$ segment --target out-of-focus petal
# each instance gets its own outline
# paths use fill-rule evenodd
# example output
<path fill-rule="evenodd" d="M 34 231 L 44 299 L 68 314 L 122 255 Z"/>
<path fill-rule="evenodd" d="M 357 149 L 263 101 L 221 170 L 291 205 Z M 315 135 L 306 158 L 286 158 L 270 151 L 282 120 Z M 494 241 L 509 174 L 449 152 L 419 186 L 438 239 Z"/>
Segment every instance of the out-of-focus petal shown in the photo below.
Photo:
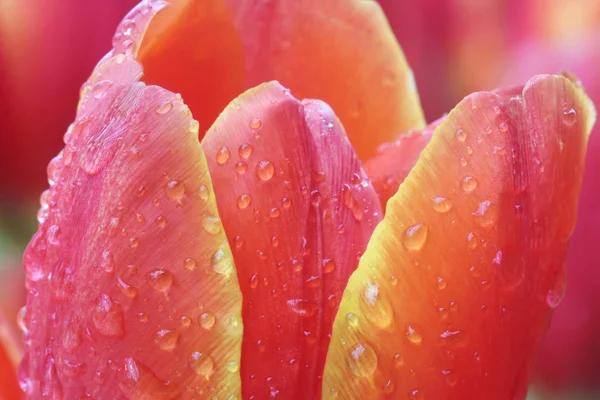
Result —
<path fill-rule="evenodd" d="M 566 78 L 558 76 L 537 76 L 526 85 L 521 95 L 510 99 L 493 93 L 476 93 L 463 100 L 438 127 L 415 167 L 390 201 L 383 222 L 378 225 L 356 272 L 351 276 L 336 318 L 324 375 L 323 396 L 374 398 L 378 397 L 439 398 L 456 399 L 485 397 L 491 399 L 524 398 L 530 365 L 547 328 L 549 317 L 562 298 L 564 287 L 564 259 L 569 238 L 574 227 L 577 201 L 581 184 L 587 138 L 595 115 L 588 98 Z"/>
<path fill-rule="evenodd" d="M 379 197 L 381 205 L 384 209 L 388 201 L 396 192 L 403 181 L 417 162 L 422 151 L 429 142 L 436 127 L 440 124 L 443 119 L 439 119 L 421 130 L 415 130 L 408 133 L 399 135 L 394 142 L 384 144 L 379 147 L 378 153 L 364 164 L 364 168 L 371 181 L 373 186 Z"/>
<path fill-rule="evenodd" d="M 301 97 L 322 99 L 331 105 L 346 128 L 350 139 L 360 157 L 373 155 L 378 144 L 392 139 L 399 133 L 424 124 L 413 76 L 379 6 L 375 1 L 343 0 L 328 1 L 306 0 L 289 0 L 270 2 L 215 0 L 207 1 L 173 0 L 170 5 L 158 13 L 149 28 L 140 48 L 140 60 L 145 67 L 148 81 L 181 92 L 203 127 L 209 126 L 228 102 L 244 88 L 253 87 L 263 82 L 276 79 Z"/>
<path fill-rule="evenodd" d="M 0 400 L 15 400 L 23 398 L 23 394 L 18 384 L 16 374 L 16 368 L 18 363 L 22 356 L 22 346 L 17 338 L 12 326 L 0 311 Z"/>
<path fill-rule="evenodd" d="M 179 96 L 158 87 L 136 82 L 141 72 L 140 67 L 132 58 L 117 56 L 103 61 L 86 85 L 76 121 L 67 134 L 65 150 L 49 163 L 48 170 L 50 189 L 42 197 L 41 223 L 23 257 L 29 293 L 24 324 L 25 357 L 20 366 L 20 381 L 29 397 L 69 398 L 191 399 L 226 398 L 240 395 L 240 375 L 230 372 L 231 365 L 239 364 L 242 335 L 241 298 L 232 257 L 220 222 L 205 158 L 197 138 L 197 124 Z"/>
<path fill-rule="evenodd" d="M 0 165 L 0 199 L 13 201 L 32 200 L 47 186 L 44 173 L 46 164 L 62 147 L 61 139 L 67 125 L 72 119 L 80 85 L 88 76 L 98 59 L 110 49 L 110 39 L 119 20 L 138 0 L 2 0 L 0 7 L 0 102 L 3 106 L 0 112 Z"/>
<path fill-rule="evenodd" d="M 330 108 L 321 101 L 298 101 L 278 83 L 267 83 L 247 92 L 230 104 L 208 132 L 202 143 L 209 165 L 219 209 L 233 252 L 243 298 L 243 312 L 244 332 L 241 369 L 243 398 L 316 398 L 320 396 L 322 373 L 333 321 L 348 278 L 355 269 L 375 226 L 382 218 L 376 194 L 367 179 L 341 125 Z"/>

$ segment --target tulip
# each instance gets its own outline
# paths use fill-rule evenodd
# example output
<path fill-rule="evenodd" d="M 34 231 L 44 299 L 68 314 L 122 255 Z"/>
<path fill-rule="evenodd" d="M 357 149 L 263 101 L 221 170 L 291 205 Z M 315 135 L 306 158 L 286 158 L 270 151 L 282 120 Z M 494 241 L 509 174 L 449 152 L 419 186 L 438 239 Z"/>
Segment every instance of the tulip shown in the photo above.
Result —
<path fill-rule="evenodd" d="M 166 399 L 209 398 L 525 398 L 530 367 L 564 288 L 564 258 L 574 225 L 587 141 L 596 114 L 593 107 L 574 76 L 536 76 L 522 86 L 468 95 L 443 119 L 425 126 L 411 73 L 377 3 L 369 1 L 272 1 L 144 1 L 121 22 L 113 41 L 114 49 L 102 59 L 82 89 L 75 122 L 67 130 L 64 149 L 47 167 L 50 188 L 41 196 L 40 225 L 23 256 L 29 294 L 23 320 L 25 355 L 19 369 L 20 384 L 28 398 Z M 406 156 L 395 165 L 388 156 Z"/>

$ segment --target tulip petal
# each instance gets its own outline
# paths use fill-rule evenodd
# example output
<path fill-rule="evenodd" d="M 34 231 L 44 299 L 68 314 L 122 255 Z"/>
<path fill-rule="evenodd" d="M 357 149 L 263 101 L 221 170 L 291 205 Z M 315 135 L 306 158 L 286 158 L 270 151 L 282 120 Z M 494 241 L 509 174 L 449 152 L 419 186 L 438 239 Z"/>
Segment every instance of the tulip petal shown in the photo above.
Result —
<path fill-rule="evenodd" d="M 48 176 L 51 187 L 42 197 L 41 223 L 23 257 L 29 291 L 25 325 L 26 356 L 20 367 L 21 382 L 30 398 L 66 398 L 192 399 L 225 398 L 240 395 L 240 376 L 229 371 L 228 366 L 239 362 L 242 335 L 241 298 L 231 254 L 219 219 L 205 157 L 197 140 L 197 124 L 179 96 L 158 87 L 138 82 L 140 67 L 132 58 L 117 56 L 104 60 L 90 80 L 90 88 L 84 90 L 76 122 L 68 131 L 65 150 L 49 163 Z"/>
<path fill-rule="evenodd" d="M 347 280 L 358 264 L 358 256 L 362 253 L 375 226 L 382 218 L 378 200 L 335 114 L 325 103 L 311 100 L 300 102 L 278 83 L 271 82 L 250 90 L 229 105 L 206 135 L 202 143 L 208 162 L 223 223 L 232 247 L 243 299 L 244 332 L 241 369 L 243 398 L 268 398 L 276 395 L 282 398 L 319 398 L 321 389 L 321 377 L 333 321 Z"/>
<path fill-rule="evenodd" d="M 172 0 L 168 6 L 158 12 L 142 41 L 138 58 L 144 66 L 147 81 L 182 93 L 202 126 L 209 126 L 228 102 L 244 89 L 276 78 L 300 97 L 323 99 L 333 107 L 346 128 L 350 139 L 360 157 L 372 156 L 378 144 L 392 139 L 397 133 L 425 125 L 412 73 L 379 5 L 375 1 L 351 0 L 320 1 L 310 0 L 288 0 L 273 2 L 214 0 L 206 1 Z"/>
<path fill-rule="evenodd" d="M 594 118 L 593 108 L 581 90 L 562 76 L 539 76 L 528 82 L 521 95 L 510 99 L 490 92 L 475 93 L 463 100 L 438 127 L 415 167 L 389 202 L 384 220 L 376 229 L 355 273 L 351 276 L 336 318 L 324 375 L 323 397 L 356 398 L 437 398 L 454 399 L 477 398 L 496 399 L 523 398 L 531 363 L 546 330 L 552 310 L 560 301 L 564 288 L 564 260 L 569 238 L 574 227 L 577 201 L 582 178 L 587 138 Z"/>
<path fill-rule="evenodd" d="M 15 399 L 19 399 L 23 397 L 22 392 L 17 382 L 16 373 L 16 367 L 22 355 L 22 351 L 21 346 L 13 330 L 11 325 L 0 312 L 0 399 L 4 400 Z"/>

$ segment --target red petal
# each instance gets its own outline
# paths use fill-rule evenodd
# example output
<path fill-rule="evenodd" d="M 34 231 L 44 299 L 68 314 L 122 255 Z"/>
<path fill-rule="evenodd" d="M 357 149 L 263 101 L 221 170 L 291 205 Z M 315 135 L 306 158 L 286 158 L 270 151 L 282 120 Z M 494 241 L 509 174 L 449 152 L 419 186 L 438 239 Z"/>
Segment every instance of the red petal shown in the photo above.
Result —
<path fill-rule="evenodd" d="M 6 320 L 0 311 L 0 399 L 21 399 L 23 394 L 17 382 L 16 371 L 16 367 L 22 356 L 22 351 L 21 346 L 16 336 L 10 323 Z"/>
<path fill-rule="evenodd" d="M 241 298 L 230 252 L 219 220 L 205 158 L 197 139 L 197 126 L 188 109 L 176 95 L 158 87 L 150 87 L 135 81 L 141 69 L 132 59 L 117 56 L 103 61 L 87 84 L 76 122 L 69 131 L 65 151 L 50 162 L 47 174 L 52 187 L 42 198 L 41 223 L 24 256 L 29 292 L 25 322 L 26 356 L 20 368 L 22 382 L 26 383 L 28 397 L 53 396 L 74 399 L 90 396 L 95 398 L 178 399 L 240 396 L 239 376 L 228 371 L 239 362 L 242 335 Z"/>
<path fill-rule="evenodd" d="M 520 95 L 507 101 L 505 96 L 486 92 L 476 93 L 463 100 L 439 126 L 415 167 L 388 203 L 385 218 L 375 231 L 356 271 L 349 280 L 335 323 L 324 375 L 323 394 L 344 398 L 399 398 L 492 399 L 525 398 L 529 369 L 547 328 L 550 315 L 560 301 L 564 288 L 564 262 L 568 241 L 574 227 L 577 202 L 582 178 L 587 138 L 594 118 L 589 99 L 567 79 L 557 76 L 540 76 L 531 80 Z"/>
<path fill-rule="evenodd" d="M 276 394 L 282 398 L 318 398 L 321 388 L 321 375 L 333 319 L 348 277 L 355 268 L 374 227 L 381 219 L 379 203 L 343 130 L 333 111 L 324 103 L 317 101 L 299 102 L 277 83 L 267 83 L 247 92 L 230 104 L 209 131 L 202 144 L 208 160 L 220 212 L 233 252 L 244 302 L 243 309 L 244 333 L 241 370 L 244 398 L 267 398 Z"/>

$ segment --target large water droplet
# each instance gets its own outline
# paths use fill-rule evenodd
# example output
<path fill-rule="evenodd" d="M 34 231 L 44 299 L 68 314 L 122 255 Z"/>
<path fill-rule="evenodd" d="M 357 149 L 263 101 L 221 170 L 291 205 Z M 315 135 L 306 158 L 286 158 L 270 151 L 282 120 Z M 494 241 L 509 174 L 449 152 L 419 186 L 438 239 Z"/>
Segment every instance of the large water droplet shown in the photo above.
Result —
<path fill-rule="evenodd" d="M 210 312 L 205 312 L 200 315 L 198 320 L 199 324 L 203 329 L 208 330 L 212 329 L 214 326 L 216 322 L 216 317 L 214 313 Z"/>
<path fill-rule="evenodd" d="M 148 275 L 148 281 L 151 287 L 156 290 L 161 291 L 166 291 L 171 286 L 173 281 L 173 277 L 172 273 L 166 270 L 162 269 L 156 269 L 158 270 L 151 271 Z"/>
<path fill-rule="evenodd" d="M 575 109 L 573 108 L 567 108 L 563 113 L 563 123 L 569 127 L 574 125 L 577 121 L 577 113 Z"/>
<path fill-rule="evenodd" d="M 216 156 L 216 160 L 217 164 L 222 165 L 226 163 L 229 160 L 230 156 L 230 151 L 228 147 L 224 146 L 218 150 Z"/>
<path fill-rule="evenodd" d="M 203 229 L 210 234 L 215 235 L 222 231 L 222 226 L 221 222 L 219 218 L 215 216 L 208 216 L 204 218 L 203 223 Z"/>
<path fill-rule="evenodd" d="M 369 377 L 373 375 L 377 369 L 378 359 L 375 350 L 370 346 L 366 344 L 361 344 L 359 343 L 350 348 L 348 363 L 353 374 L 358 377 Z"/>
<path fill-rule="evenodd" d="M 179 337 L 179 331 L 175 330 L 167 329 L 162 329 L 157 331 L 154 338 L 156 345 L 161 349 L 166 351 L 170 351 L 174 350 L 177 344 Z"/>
<path fill-rule="evenodd" d="M 122 309 L 120 305 L 112 300 L 109 295 L 105 294 L 100 295 L 92 317 L 94 325 L 101 335 L 108 337 L 121 337 L 124 333 L 124 317 Z"/>
<path fill-rule="evenodd" d="M 464 191 L 468 193 L 471 192 L 477 188 L 478 184 L 477 180 L 474 178 L 470 176 L 465 176 L 461 181 L 461 187 Z"/>
<path fill-rule="evenodd" d="M 229 276 L 233 273 L 234 269 L 232 258 L 228 253 L 227 256 L 224 249 L 222 245 L 214 252 L 211 258 L 211 262 L 213 270 L 217 273 L 222 275 Z"/>
<path fill-rule="evenodd" d="M 189 358 L 189 364 L 193 371 L 197 374 L 208 378 L 214 373 L 214 363 L 212 359 L 209 355 L 198 352 L 193 352 Z"/>
<path fill-rule="evenodd" d="M 422 249 L 425 243 L 427 237 L 428 229 L 426 223 L 419 223 L 409 227 L 404 233 L 402 237 L 402 242 L 405 248 L 410 251 L 418 251 Z"/>
<path fill-rule="evenodd" d="M 275 167 L 274 166 L 271 162 L 266 160 L 262 160 L 257 164 L 256 169 L 256 174 L 259 179 L 263 181 L 267 181 L 271 179 L 273 176 L 275 171 Z"/>
<path fill-rule="evenodd" d="M 170 180 L 164 187 L 164 191 L 167 196 L 168 197 L 175 200 L 180 200 L 183 196 L 185 192 L 185 186 L 183 182 L 175 180 Z"/>
<path fill-rule="evenodd" d="M 262 125 L 262 123 L 260 119 L 259 118 L 255 118 L 251 120 L 250 124 L 250 128 L 254 130 L 255 130 L 259 129 Z"/>

